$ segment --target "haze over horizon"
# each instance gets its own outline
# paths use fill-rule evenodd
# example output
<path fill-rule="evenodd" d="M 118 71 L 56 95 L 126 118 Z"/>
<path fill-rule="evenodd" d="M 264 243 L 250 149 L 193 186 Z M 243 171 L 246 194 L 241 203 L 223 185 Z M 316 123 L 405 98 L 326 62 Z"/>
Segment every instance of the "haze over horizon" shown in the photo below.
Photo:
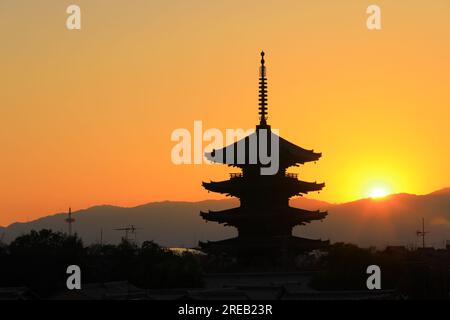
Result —
<path fill-rule="evenodd" d="M 425 217 L 426 245 L 443 248 L 450 237 L 450 187 L 424 195 L 398 194 L 381 199 L 362 199 L 348 203 L 332 204 L 312 199 L 296 198 L 291 201 L 292 206 L 312 210 L 328 211 L 328 216 L 322 221 L 314 221 L 307 225 L 294 228 L 294 235 L 316 239 L 328 239 L 333 242 L 346 242 L 366 247 L 375 246 L 382 248 L 388 245 L 397 245 L 418 246 L 421 242 L 415 232 L 421 228 L 421 220 Z M 75 222 L 72 227 L 87 245 L 100 242 L 100 232 L 103 237 L 103 243 L 118 243 L 124 234 L 114 229 L 132 225 L 138 228 L 137 238 L 140 242 L 152 240 L 163 246 L 176 247 L 196 247 L 198 241 L 215 240 L 236 235 L 236 229 L 213 223 L 206 223 L 200 216 L 199 211 L 228 209 L 239 205 L 238 200 L 233 198 L 218 200 L 207 200 L 196 202 L 188 202 L 166 201 L 149 203 L 127 208 L 103 205 L 72 211 Z M 66 213 L 58 213 L 26 223 L 15 223 L 5 228 L 0 227 L 0 237 L 7 242 L 31 230 L 51 229 L 55 231 L 67 232 Z"/>
<path fill-rule="evenodd" d="M 292 203 L 297 203 L 300 201 L 304 206 L 306 200 L 306 205 L 305 209 L 312 210 L 317 210 L 322 209 L 326 206 L 342 205 L 354 203 L 365 200 L 370 200 L 380 204 L 388 201 L 394 197 L 399 196 L 426 196 L 438 194 L 446 195 L 450 196 L 450 187 L 449 187 L 422 194 L 398 193 L 391 194 L 378 198 L 365 197 L 345 202 L 330 202 L 309 197 L 307 195 L 302 197 L 294 197 L 289 201 Z M 74 213 L 98 207 L 104 207 L 134 208 L 154 204 L 171 202 L 172 203 L 199 203 L 211 201 L 229 201 L 239 206 L 239 199 L 232 197 L 222 197 L 217 199 L 209 198 L 191 201 L 187 200 L 174 200 L 168 199 L 156 201 L 149 201 L 130 206 L 117 206 L 108 203 L 96 204 L 83 208 L 72 208 L 72 212 Z M 53 212 L 39 215 L 35 220 L 15 221 L 5 225 L 0 224 L 0 228 L 4 228 L 16 223 L 27 223 L 51 216 L 63 214 L 66 215 L 68 210 L 60 212 Z"/>
<path fill-rule="evenodd" d="M 169 157 L 175 143 L 170 140 L 171 132 L 179 127 L 192 131 L 194 120 L 202 120 L 205 128 L 253 128 L 257 122 L 257 85 L 260 50 L 266 51 L 269 98 L 268 121 L 285 138 L 300 146 L 324 153 L 317 163 L 290 169 L 302 179 L 327 183 L 322 192 L 306 196 L 332 203 L 343 203 L 366 197 L 394 193 L 424 194 L 449 186 L 450 151 L 448 147 L 450 108 L 450 41 L 449 0 L 435 0 L 431 6 L 426 0 L 376 1 L 382 9 L 382 31 L 370 31 L 365 27 L 367 1 L 341 3 L 325 0 L 319 3 L 293 0 L 203 2 L 167 1 L 76 1 L 82 11 L 82 30 L 69 32 L 65 27 L 67 1 L 22 2 L 7 0 L 0 4 L 0 35 L 2 39 L 0 91 L 0 142 L 2 149 L 0 160 L 0 226 L 17 221 L 30 221 L 48 214 L 105 203 L 121 206 L 133 206 L 149 201 L 219 199 L 218 195 L 208 193 L 201 186 L 202 181 L 226 179 L 233 168 L 203 165 L 174 165 Z"/>

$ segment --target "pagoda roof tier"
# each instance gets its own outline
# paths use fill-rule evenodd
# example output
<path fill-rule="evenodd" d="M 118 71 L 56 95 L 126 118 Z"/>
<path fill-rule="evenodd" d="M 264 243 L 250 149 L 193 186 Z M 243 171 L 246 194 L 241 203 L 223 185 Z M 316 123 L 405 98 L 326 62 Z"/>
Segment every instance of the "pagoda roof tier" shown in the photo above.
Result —
<path fill-rule="evenodd" d="M 254 214 L 247 208 L 240 207 L 219 211 L 215 211 L 201 212 L 200 214 L 202 218 L 208 221 L 214 221 L 224 225 L 237 226 L 241 223 L 250 222 L 256 220 L 260 222 L 264 220 L 272 220 L 276 219 L 276 223 L 286 223 L 292 225 L 304 225 L 314 220 L 322 220 L 327 216 L 327 212 L 316 211 L 312 211 L 287 206 L 287 207 L 262 208 L 251 210 L 253 211 L 259 211 Z"/>
<path fill-rule="evenodd" d="M 274 145 L 276 139 L 278 139 L 279 153 L 279 164 L 280 168 L 286 168 L 290 166 L 295 166 L 309 162 L 316 161 L 321 158 L 322 154 L 314 152 L 313 150 L 308 150 L 298 146 L 279 136 L 272 132 L 269 126 L 262 127 L 258 126 L 254 132 L 238 141 L 220 149 L 214 150 L 209 153 L 205 153 L 205 157 L 212 162 L 226 164 L 237 167 L 243 167 L 254 164 L 250 160 L 250 151 L 252 151 L 254 155 L 258 155 L 259 137 L 261 136 L 257 132 L 262 129 L 266 129 L 270 134 L 270 145 Z M 245 160 L 243 155 L 242 161 L 238 161 L 237 152 L 242 149 L 245 150 Z M 260 137 L 267 137 L 267 141 L 269 136 L 267 133 Z"/>
<path fill-rule="evenodd" d="M 310 182 L 302 181 L 294 178 L 271 176 L 266 176 L 263 178 L 251 180 L 244 177 L 238 177 L 223 181 L 217 182 L 214 181 L 202 183 L 203 187 L 209 191 L 225 194 L 228 196 L 234 196 L 239 197 L 246 194 L 254 194 L 263 193 L 268 191 L 275 190 L 278 192 L 283 192 L 288 198 L 296 195 L 303 194 L 314 191 L 320 191 L 325 185 L 324 183 Z"/>
<path fill-rule="evenodd" d="M 291 236 L 271 236 L 273 237 L 258 238 L 250 238 L 238 237 L 217 241 L 199 242 L 199 246 L 203 251 L 211 253 L 221 253 L 226 252 L 230 254 L 253 254 L 256 252 L 267 254 L 273 251 L 277 251 L 281 248 L 288 248 L 290 252 L 304 252 L 319 249 L 325 249 L 329 247 L 329 241 L 324 241 L 320 239 L 310 239 Z"/>

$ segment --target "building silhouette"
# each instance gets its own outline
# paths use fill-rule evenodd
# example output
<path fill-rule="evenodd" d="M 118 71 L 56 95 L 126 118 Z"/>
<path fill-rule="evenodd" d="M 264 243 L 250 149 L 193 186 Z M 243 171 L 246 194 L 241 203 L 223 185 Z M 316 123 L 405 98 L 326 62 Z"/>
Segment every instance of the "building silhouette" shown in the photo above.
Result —
<path fill-rule="evenodd" d="M 302 195 L 314 191 L 319 191 L 324 187 L 324 183 L 308 182 L 302 181 L 297 178 L 297 174 L 287 172 L 287 168 L 294 167 L 310 162 L 316 161 L 321 157 L 321 153 L 317 153 L 312 150 L 306 150 L 280 137 L 274 133 L 267 121 L 268 117 L 267 98 L 267 82 L 264 52 L 261 52 L 261 61 L 259 81 L 259 123 L 256 127 L 255 132 L 236 142 L 221 149 L 206 153 L 205 157 L 214 162 L 226 164 L 241 169 L 240 173 L 231 173 L 228 180 L 216 182 L 203 182 L 203 187 L 209 191 L 216 192 L 240 199 L 240 206 L 229 210 L 203 212 L 199 213 L 203 219 L 234 227 L 238 229 L 238 236 L 234 238 L 218 241 L 199 242 L 200 247 L 206 252 L 218 254 L 225 253 L 240 257 L 251 257 L 258 255 L 263 257 L 288 258 L 299 253 L 327 246 L 330 242 L 326 241 L 308 239 L 292 236 L 292 230 L 297 225 L 304 225 L 314 220 L 323 220 L 328 213 L 317 211 L 309 211 L 289 206 L 289 199 L 294 196 Z M 278 173 L 271 175 L 265 175 L 260 172 L 262 168 L 268 167 L 268 163 L 263 163 L 259 158 L 255 161 L 251 161 L 252 155 L 259 153 L 263 139 L 267 139 L 267 146 L 272 157 L 277 150 L 271 150 L 273 141 L 278 141 Z M 238 153 L 245 150 L 244 154 Z"/>

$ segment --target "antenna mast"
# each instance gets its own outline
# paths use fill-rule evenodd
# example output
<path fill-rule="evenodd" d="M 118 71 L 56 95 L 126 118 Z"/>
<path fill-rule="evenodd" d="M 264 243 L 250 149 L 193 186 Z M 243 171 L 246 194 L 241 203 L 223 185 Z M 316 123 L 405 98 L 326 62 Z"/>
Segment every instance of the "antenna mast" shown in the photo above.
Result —
<path fill-rule="evenodd" d="M 425 231 L 424 222 L 424 218 L 422 218 L 422 231 L 416 231 L 417 236 L 423 237 L 422 238 L 422 247 L 424 250 L 425 246 L 425 237 L 428 232 L 429 234 L 429 231 Z"/>
<path fill-rule="evenodd" d="M 138 228 L 137 228 L 133 225 L 128 225 L 130 226 L 126 227 L 114 229 L 116 231 L 125 231 L 125 238 L 123 238 L 127 241 L 129 241 L 129 233 L 133 234 L 134 236 L 134 241 L 136 244 L 137 240 L 137 234 L 136 230 L 140 229 Z"/>
<path fill-rule="evenodd" d="M 64 220 L 68 223 L 68 232 L 69 236 L 72 236 L 72 223 L 75 222 L 75 219 L 72 218 L 71 209 L 69 206 L 68 218 Z"/>

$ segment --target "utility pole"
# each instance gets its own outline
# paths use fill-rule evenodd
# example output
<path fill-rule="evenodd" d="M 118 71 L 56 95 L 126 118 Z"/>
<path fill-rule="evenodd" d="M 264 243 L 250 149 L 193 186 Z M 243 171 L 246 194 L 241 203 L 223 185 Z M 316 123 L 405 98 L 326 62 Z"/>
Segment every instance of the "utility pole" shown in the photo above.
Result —
<path fill-rule="evenodd" d="M 429 234 L 429 231 L 425 231 L 424 222 L 424 218 L 422 218 L 422 230 L 420 231 L 416 231 L 417 236 L 423 237 L 422 238 L 422 248 L 425 248 L 425 237 L 428 232 Z"/>
<path fill-rule="evenodd" d="M 68 218 L 65 220 L 68 224 L 68 229 L 69 233 L 68 231 L 69 236 L 72 236 L 72 223 L 75 222 L 75 219 L 72 218 L 71 212 L 71 208 L 69 206 Z"/>

